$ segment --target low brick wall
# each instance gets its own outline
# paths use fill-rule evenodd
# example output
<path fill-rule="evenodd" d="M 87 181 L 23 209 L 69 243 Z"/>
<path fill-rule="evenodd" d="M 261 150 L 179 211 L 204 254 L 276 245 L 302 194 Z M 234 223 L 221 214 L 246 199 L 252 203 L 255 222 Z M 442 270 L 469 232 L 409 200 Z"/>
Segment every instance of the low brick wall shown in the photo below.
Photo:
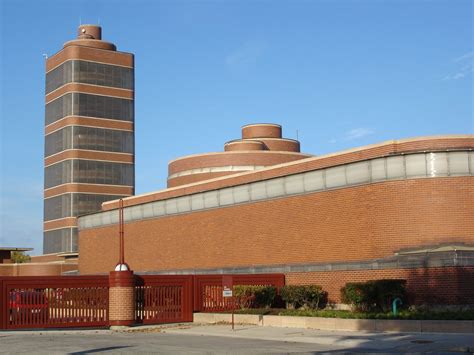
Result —
<path fill-rule="evenodd" d="M 234 319 L 236 324 L 248 324 L 262 326 L 314 329 L 323 330 L 357 331 L 378 332 L 429 332 L 452 333 L 474 333 L 474 321 L 416 320 L 398 320 L 366 319 L 351 319 L 308 317 L 279 316 L 263 315 L 254 315 L 236 314 Z M 226 323 L 231 323 L 231 314 L 207 313 L 194 313 L 194 322 L 207 324 Z"/>

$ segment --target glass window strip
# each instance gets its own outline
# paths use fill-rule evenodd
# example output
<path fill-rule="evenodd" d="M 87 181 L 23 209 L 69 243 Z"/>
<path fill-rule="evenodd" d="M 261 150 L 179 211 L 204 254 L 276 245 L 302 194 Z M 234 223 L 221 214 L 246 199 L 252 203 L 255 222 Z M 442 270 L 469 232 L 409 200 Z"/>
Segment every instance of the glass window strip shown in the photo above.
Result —
<path fill-rule="evenodd" d="M 77 228 L 72 228 L 68 227 L 70 228 L 65 228 L 48 231 L 45 231 L 43 235 L 43 240 L 44 252 L 45 254 L 61 252 L 68 251 L 77 251 Z"/>
<path fill-rule="evenodd" d="M 117 88 L 130 90 L 134 90 L 134 69 L 132 68 L 94 62 L 90 62 L 81 60 L 71 60 L 63 63 L 46 74 L 46 95 L 57 89 L 69 83 L 78 83 Z"/>
<path fill-rule="evenodd" d="M 77 183 L 100 184 L 109 185 L 134 186 L 134 168 L 133 164 L 109 162 L 91 160 L 73 159 L 69 159 L 49 166 L 45 168 L 45 183 L 44 188 L 47 189 L 56 186 L 68 183 Z"/>
<path fill-rule="evenodd" d="M 99 211 L 103 202 L 109 201 L 127 197 L 127 195 L 117 195 L 77 193 L 68 193 L 44 199 L 44 221 L 48 221 L 70 217 L 76 217 L 85 214 Z"/>
<path fill-rule="evenodd" d="M 134 122 L 134 101 L 129 99 L 98 95 L 88 94 L 75 92 L 65 94 L 46 104 L 45 113 L 45 125 L 51 124 L 63 118 L 71 115 L 127 121 Z"/>
<path fill-rule="evenodd" d="M 148 218 L 154 218 L 173 214 L 204 210 L 219 207 L 219 205 L 228 206 L 256 201 L 260 202 L 270 199 L 331 190 L 331 184 L 325 185 L 326 171 L 335 167 L 329 167 L 312 171 L 241 185 L 184 196 L 166 200 L 156 201 L 141 205 L 143 207 L 149 204 L 153 207 L 146 217 L 142 215 L 139 219 Z M 337 175 L 343 171 L 347 174 L 356 174 L 349 178 L 345 177 L 346 184 L 334 188 L 338 189 L 353 186 L 364 185 L 386 181 L 448 176 L 447 162 L 456 168 L 456 176 L 463 176 L 473 175 L 471 163 L 474 158 L 474 152 L 432 152 L 428 153 L 416 153 L 393 157 L 379 158 L 346 164 L 344 169 L 332 172 Z M 117 211 L 109 211 L 79 218 L 79 225 L 81 229 L 93 228 L 105 225 L 102 215 L 117 214 Z M 181 206 L 191 206 L 181 211 L 177 208 L 164 209 L 164 205 L 175 206 L 178 200 Z M 126 222 L 135 220 L 131 214 L 127 214 Z M 275 180 L 283 179 L 284 190 Z M 232 196 L 228 194 L 228 189 L 232 189 Z M 344 180 L 340 175 L 337 183 Z M 378 172 L 374 175 L 374 166 Z M 415 164 L 423 165 L 417 168 Z M 245 192 L 248 196 L 241 195 Z M 233 204 L 228 203 L 233 199 Z M 327 178 L 333 178 L 334 174 Z M 221 190 L 223 194 L 219 194 Z M 254 196 L 250 196 L 253 192 Z"/>

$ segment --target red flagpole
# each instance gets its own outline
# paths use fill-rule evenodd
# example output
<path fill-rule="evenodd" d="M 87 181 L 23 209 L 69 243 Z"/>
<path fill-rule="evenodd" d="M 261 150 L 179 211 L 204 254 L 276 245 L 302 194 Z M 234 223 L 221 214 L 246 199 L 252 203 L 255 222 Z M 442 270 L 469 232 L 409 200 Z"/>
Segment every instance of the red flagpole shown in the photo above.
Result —
<path fill-rule="evenodd" d="M 119 264 L 122 265 L 124 264 L 124 224 L 123 203 L 123 199 L 119 199 L 119 237 L 120 239 Z"/>

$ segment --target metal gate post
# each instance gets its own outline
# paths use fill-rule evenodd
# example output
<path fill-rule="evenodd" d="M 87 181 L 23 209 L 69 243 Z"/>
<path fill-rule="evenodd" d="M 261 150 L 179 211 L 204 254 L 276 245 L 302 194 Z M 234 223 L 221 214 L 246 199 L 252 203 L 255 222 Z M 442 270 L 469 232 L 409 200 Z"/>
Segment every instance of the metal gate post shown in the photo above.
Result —
<path fill-rule="evenodd" d="M 4 284 L 3 280 L 0 280 L 0 329 L 6 329 L 7 321 L 7 315 L 9 318 L 9 310 L 7 305 L 9 301 L 9 300 L 6 294 L 5 296 Z"/>

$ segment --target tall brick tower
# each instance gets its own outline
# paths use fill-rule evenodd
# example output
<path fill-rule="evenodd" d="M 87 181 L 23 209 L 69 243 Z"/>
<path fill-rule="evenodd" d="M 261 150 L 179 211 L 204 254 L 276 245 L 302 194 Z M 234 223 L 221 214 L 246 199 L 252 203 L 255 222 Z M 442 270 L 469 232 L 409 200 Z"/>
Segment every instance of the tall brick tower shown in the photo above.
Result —
<path fill-rule="evenodd" d="M 99 210 L 102 202 L 134 194 L 134 56 L 130 53 L 118 52 L 115 45 L 101 39 L 101 27 L 93 25 L 81 25 L 78 30 L 78 38 L 65 43 L 63 49 L 46 60 L 45 155 L 44 204 L 44 230 L 43 253 L 77 252 L 77 216 Z"/>

